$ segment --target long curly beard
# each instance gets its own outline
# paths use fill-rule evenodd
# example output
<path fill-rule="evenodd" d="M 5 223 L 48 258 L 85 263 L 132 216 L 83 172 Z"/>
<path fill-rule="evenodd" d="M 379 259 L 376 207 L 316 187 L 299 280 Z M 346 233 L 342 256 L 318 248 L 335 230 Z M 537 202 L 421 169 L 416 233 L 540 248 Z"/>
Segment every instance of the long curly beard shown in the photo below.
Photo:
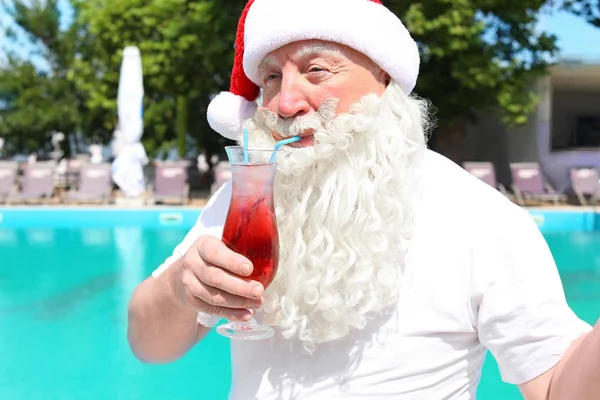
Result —
<path fill-rule="evenodd" d="M 315 146 L 303 148 L 285 147 L 278 156 L 278 170 L 275 185 L 275 201 L 280 237 L 280 261 L 277 276 L 264 295 L 263 321 L 278 328 L 283 338 L 300 340 L 308 351 L 312 351 L 317 344 L 342 338 L 353 329 L 362 329 L 376 316 L 397 303 L 406 252 L 413 231 L 415 180 L 413 169 L 426 146 L 427 102 L 406 96 L 394 82 L 381 97 L 367 95 L 347 113 L 338 115 L 315 133 Z M 248 123 L 250 147 L 273 148 L 275 143 L 263 116 L 258 114 Z"/>

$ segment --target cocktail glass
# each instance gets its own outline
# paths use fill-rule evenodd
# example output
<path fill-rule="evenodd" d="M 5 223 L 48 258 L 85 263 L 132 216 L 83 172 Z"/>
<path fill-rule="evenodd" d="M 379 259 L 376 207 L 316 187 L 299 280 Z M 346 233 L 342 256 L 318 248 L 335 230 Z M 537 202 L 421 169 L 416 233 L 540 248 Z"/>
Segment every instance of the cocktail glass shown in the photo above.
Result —
<path fill-rule="evenodd" d="M 276 170 L 276 164 L 272 159 L 273 150 L 267 150 L 245 149 L 240 146 L 228 146 L 226 150 L 231 166 L 232 176 L 232 192 L 230 204 L 223 231 L 222 240 L 231 250 L 248 258 L 252 263 L 254 268 L 252 274 L 247 278 L 260 282 L 266 289 L 274 278 L 277 270 L 279 258 L 279 238 L 273 200 L 273 189 Z M 255 340 L 270 338 L 274 333 L 273 329 L 266 325 L 260 324 L 253 318 L 247 322 L 236 322 L 230 321 L 217 327 L 217 333 L 232 339 Z"/>

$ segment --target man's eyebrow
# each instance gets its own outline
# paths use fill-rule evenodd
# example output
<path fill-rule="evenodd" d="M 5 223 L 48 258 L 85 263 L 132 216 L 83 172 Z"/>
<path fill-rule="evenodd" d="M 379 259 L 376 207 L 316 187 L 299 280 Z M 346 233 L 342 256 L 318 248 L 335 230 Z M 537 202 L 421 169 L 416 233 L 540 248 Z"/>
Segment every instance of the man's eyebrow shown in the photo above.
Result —
<path fill-rule="evenodd" d="M 259 73 L 260 73 L 266 69 L 275 65 L 276 65 L 276 62 L 272 56 L 267 56 L 261 61 L 258 67 L 258 69 Z"/>
<path fill-rule="evenodd" d="M 314 44 L 312 45 L 303 47 L 296 51 L 294 55 L 295 58 L 302 59 L 312 58 L 316 56 L 323 56 L 321 55 L 330 56 L 334 56 L 337 58 L 348 58 L 337 47 L 331 46 L 324 44 Z"/>
<path fill-rule="evenodd" d="M 315 45 L 306 46 L 301 48 L 294 53 L 293 57 L 300 60 L 304 60 L 320 56 L 333 56 L 337 59 L 345 59 L 347 58 L 339 48 L 322 44 L 313 44 Z M 273 56 L 266 56 L 260 63 L 258 67 L 259 73 L 276 65 L 277 63 Z"/>

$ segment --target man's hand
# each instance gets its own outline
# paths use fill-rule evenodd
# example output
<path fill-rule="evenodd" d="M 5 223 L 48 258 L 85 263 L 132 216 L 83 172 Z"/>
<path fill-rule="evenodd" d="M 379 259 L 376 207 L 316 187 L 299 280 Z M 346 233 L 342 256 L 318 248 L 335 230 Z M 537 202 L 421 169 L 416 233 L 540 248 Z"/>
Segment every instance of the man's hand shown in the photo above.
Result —
<path fill-rule="evenodd" d="M 211 236 L 201 236 L 178 263 L 177 272 L 171 275 L 170 285 L 176 298 L 186 307 L 209 314 L 236 321 L 247 321 L 251 319 L 252 315 L 249 309 L 257 308 L 262 305 L 263 286 L 259 283 L 244 277 L 251 275 L 253 268 L 252 263 L 246 258 L 232 251 L 220 240 Z"/>
<path fill-rule="evenodd" d="M 261 306 L 264 289 L 260 283 L 246 278 L 252 271 L 252 264 L 244 257 L 232 251 L 220 240 L 211 236 L 202 236 L 194 243 L 183 257 L 170 266 L 156 278 L 150 277 L 140 284 L 132 296 L 129 307 L 128 339 L 133 352 L 140 360 L 153 363 L 163 363 L 177 360 L 185 354 L 208 333 L 209 328 L 197 323 L 198 311 L 232 320 L 247 321 L 252 317 L 249 309 Z"/>

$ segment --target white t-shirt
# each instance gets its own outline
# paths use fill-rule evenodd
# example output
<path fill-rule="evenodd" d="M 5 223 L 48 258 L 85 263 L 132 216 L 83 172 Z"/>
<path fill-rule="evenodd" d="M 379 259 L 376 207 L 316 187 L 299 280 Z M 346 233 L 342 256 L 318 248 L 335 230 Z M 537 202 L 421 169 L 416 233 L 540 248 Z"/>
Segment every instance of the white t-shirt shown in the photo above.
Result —
<path fill-rule="evenodd" d="M 303 352 L 298 344 L 277 338 L 255 342 L 231 341 L 233 376 L 230 399 L 235 400 L 330 400 L 334 399 L 461 400 L 474 399 L 486 350 L 490 350 L 498 362 L 503 380 L 516 384 L 531 380 L 555 365 L 573 341 L 592 327 L 580 320 L 567 305 L 557 268 L 545 240 L 527 211 L 513 204 L 500 193 L 440 155 L 428 150 L 423 160 L 422 192 L 416 216 L 415 233 L 409 249 L 405 274 L 396 312 L 337 342 L 323 345 L 312 355 Z M 200 235 L 221 236 L 231 194 L 231 186 L 228 182 L 208 203 L 195 226 L 166 262 L 154 272 L 155 277 L 186 252 Z M 198 323 L 211 327 L 218 323 L 218 318 L 200 313 Z"/>

